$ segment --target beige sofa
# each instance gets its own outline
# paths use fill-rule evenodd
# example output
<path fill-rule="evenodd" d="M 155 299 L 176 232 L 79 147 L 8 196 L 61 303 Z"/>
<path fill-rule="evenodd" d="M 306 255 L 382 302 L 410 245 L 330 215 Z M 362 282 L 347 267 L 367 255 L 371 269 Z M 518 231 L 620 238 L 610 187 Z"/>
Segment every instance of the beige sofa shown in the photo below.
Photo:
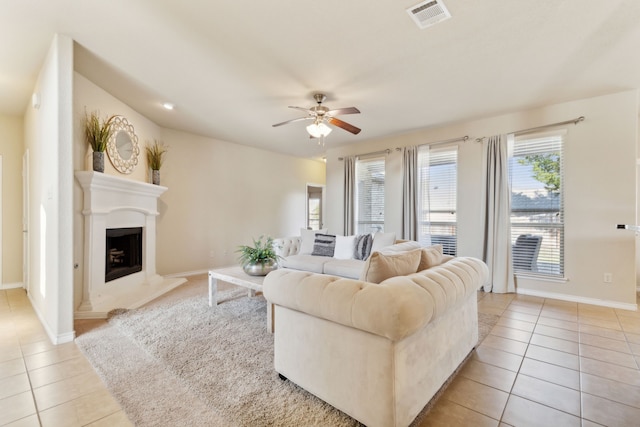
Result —
<path fill-rule="evenodd" d="M 365 260 L 353 259 L 342 259 L 333 257 L 312 255 L 305 253 L 300 253 L 302 243 L 300 235 L 291 237 L 275 238 L 273 243 L 276 253 L 280 258 L 279 265 L 283 268 L 326 274 L 355 279 L 359 279 L 366 262 Z M 413 241 L 396 241 L 394 236 L 391 243 L 396 242 L 396 243 L 388 246 L 378 247 L 373 246 L 372 251 L 376 251 L 384 253 L 392 253 L 405 251 L 420 248 L 420 243 Z"/>
<path fill-rule="evenodd" d="M 273 305 L 275 368 L 277 372 L 330 404 L 368 426 L 408 426 L 478 342 L 476 291 L 489 281 L 488 267 L 476 258 L 455 258 L 441 264 L 412 274 L 391 277 L 379 283 L 287 269 L 280 269 L 269 274 L 264 280 L 264 296 Z M 372 256 L 363 273 L 364 278 L 383 278 L 390 272 L 375 276 L 380 254 Z M 415 258 L 416 249 L 400 254 L 391 255 L 392 263 L 405 262 L 404 254 Z M 424 257 L 426 250 L 417 249 Z"/>

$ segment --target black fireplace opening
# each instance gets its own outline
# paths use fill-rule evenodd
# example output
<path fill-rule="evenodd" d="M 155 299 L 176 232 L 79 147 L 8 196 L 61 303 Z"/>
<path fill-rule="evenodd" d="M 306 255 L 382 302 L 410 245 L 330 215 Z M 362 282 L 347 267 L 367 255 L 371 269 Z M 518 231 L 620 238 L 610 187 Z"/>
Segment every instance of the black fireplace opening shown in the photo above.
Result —
<path fill-rule="evenodd" d="M 142 271 L 142 227 L 135 227 L 133 228 L 128 228 L 106 229 L 106 251 L 105 274 L 105 283 L 137 272 Z"/>

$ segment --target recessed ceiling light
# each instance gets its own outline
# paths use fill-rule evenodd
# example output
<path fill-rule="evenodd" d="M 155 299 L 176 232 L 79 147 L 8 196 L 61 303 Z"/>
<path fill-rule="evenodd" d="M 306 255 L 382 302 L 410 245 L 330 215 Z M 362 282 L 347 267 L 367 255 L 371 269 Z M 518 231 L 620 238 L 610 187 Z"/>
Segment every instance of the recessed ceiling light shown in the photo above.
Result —
<path fill-rule="evenodd" d="M 166 109 L 169 110 L 173 110 L 175 107 L 175 105 L 169 102 L 165 102 L 161 105 Z"/>

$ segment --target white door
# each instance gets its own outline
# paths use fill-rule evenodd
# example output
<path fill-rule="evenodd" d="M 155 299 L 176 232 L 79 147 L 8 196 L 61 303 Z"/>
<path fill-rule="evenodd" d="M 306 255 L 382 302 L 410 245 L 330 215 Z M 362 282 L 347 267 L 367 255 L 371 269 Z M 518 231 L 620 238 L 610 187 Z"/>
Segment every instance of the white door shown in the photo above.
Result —
<path fill-rule="evenodd" d="M 29 216 L 29 152 L 27 149 L 23 156 L 23 169 L 22 173 L 23 183 L 23 212 L 22 217 L 23 239 L 23 286 L 29 293 L 29 238 L 28 234 Z"/>

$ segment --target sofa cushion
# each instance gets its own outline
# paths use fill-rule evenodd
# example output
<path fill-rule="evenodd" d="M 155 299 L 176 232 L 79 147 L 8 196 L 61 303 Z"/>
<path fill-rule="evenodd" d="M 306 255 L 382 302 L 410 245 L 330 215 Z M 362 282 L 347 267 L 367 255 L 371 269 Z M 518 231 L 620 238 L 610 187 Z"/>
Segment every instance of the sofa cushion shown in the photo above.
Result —
<path fill-rule="evenodd" d="M 314 230 L 309 230 L 302 228 L 300 230 L 301 234 L 301 238 L 300 249 L 298 253 L 301 255 L 309 255 L 313 252 L 313 248 L 315 241 L 315 235 L 318 233 L 322 234 L 326 234 L 328 229 Z"/>
<path fill-rule="evenodd" d="M 354 258 L 354 254 L 356 235 L 350 236 L 336 236 L 336 242 L 334 254 L 334 258 L 346 260 Z"/>
<path fill-rule="evenodd" d="M 357 235 L 355 241 L 354 258 L 360 260 L 366 260 L 370 254 L 373 241 L 373 236 L 370 234 L 366 234 L 362 235 Z"/>
<path fill-rule="evenodd" d="M 417 271 L 421 271 L 442 264 L 443 260 L 443 246 L 439 244 L 437 245 L 433 245 L 428 247 L 422 248 L 421 259 L 419 266 Z"/>
<path fill-rule="evenodd" d="M 385 247 L 391 246 L 395 243 L 396 237 L 395 232 L 381 233 L 383 232 L 376 232 L 373 236 L 373 241 L 372 245 L 371 252 L 377 251 Z"/>
<path fill-rule="evenodd" d="M 336 236 L 334 235 L 322 234 L 318 233 L 315 235 L 315 239 L 312 254 L 310 255 L 318 256 L 322 256 L 333 257 L 336 243 Z"/>
<path fill-rule="evenodd" d="M 404 241 L 404 242 L 392 244 L 392 245 L 380 249 L 379 252 L 386 254 L 405 252 L 421 248 L 421 246 L 418 242 L 414 241 Z"/>
<path fill-rule="evenodd" d="M 353 259 L 335 259 L 335 258 L 324 263 L 324 274 L 332 275 L 355 279 L 359 279 L 366 261 Z"/>
<path fill-rule="evenodd" d="M 324 273 L 324 264 L 328 261 L 334 259 L 331 257 L 318 256 L 308 255 L 292 255 L 281 260 L 280 267 L 306 271 L 317 273 Z"/>
<path fill-rule="evenodd" d="M 415 249 L 407 252 L 390 253 L 386 254 L 381 252 L 373 252 L 366 262 L 364 267 L 360 276 L 360 280 L 375 283 L 379 283 L 391 277 L 408 275 L 416 272 L 420 263 L 421 255 L 421 249 Z"/>

